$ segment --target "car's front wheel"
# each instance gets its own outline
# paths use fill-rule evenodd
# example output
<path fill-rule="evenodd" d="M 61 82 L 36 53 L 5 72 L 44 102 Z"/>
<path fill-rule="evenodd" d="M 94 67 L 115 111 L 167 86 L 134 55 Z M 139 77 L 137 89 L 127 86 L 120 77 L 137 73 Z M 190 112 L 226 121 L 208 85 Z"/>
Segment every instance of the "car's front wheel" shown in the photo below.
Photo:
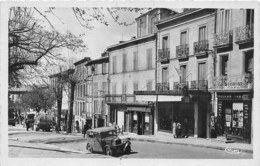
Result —
<path fill-rule="evenodd" d="M 113 156 L 113 150 L 109 147 L 107 147 L 106 150 L 106 155 L 109 156 Z"/>
<path fill-rule="evenodd" d="M 91 145 L 89 144 L 88 143 L 86 149 L 91 153 L 93 153 L 93 149 Z"/>
<path fill-rule="evenodd" d="M 131 150 L 131 147 L 132 146 L 128 145 L 125 150 L 125 154 L 130 154 Z"/>

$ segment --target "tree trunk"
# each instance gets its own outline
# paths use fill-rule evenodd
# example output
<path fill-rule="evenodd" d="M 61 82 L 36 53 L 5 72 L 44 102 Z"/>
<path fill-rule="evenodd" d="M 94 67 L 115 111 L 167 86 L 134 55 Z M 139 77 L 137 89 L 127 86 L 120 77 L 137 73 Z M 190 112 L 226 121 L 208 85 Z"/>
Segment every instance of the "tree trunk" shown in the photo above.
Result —
<path fill-rule="evenodd" d="M 57 119 L 56 128 L 56 132 L 59 132 L 61 128 L 60 126 L 61 116 L 62 102 L 62 88 L 60 87 L 58 87 L 57 94 L 58 92 L 57 103 Z"/>
<path fill-rule="evenodd" d="M 69 111 L 69 118 L 67 130 L 67 133 L 71 133 L 72 131 L 72 126 L 73 112 L 74 95 L 74 92 L 76 84 L 75 82 L 71 82 L 70 85 L 71 83 L 70 87 L 71 86 L 70 96 Z"/>

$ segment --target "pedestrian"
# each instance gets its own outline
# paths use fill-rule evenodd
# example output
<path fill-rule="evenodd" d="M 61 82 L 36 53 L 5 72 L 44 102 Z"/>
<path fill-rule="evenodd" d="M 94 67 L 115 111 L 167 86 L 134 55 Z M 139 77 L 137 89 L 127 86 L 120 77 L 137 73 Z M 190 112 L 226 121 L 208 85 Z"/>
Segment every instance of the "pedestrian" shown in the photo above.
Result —
<path fill-rule="evenodd" d="M 181 132 L 182 128 L 181 127 L 181 123 L 179 121 L 177 124 L 177 138 L 180 138 L 181 136 Z"/>
<path fill-rule="evenodd" d="M 76 121 L 76 127 L 75 125 L 76 131 L 78 134 L 79 132 L 79 123 L 80 122 Z"/>
<path fill-rule="evenodd" d="M 25 121 L 27 132 L 29 129 L 29 123 L 28 119 L 25 119 Z"/>
<path fill-rule="evenodd" d="M 174 120 L 172 127 L 173 134 L 173 138 L 176 138 L 176 128 L 177 126 L 175 121 Z"/>
<path fill-rule="evenodd" d="M 86 133 L 88 129 L 88 125 L 86 121 L 83 128 L 83 138 L 85 138 Z"/>

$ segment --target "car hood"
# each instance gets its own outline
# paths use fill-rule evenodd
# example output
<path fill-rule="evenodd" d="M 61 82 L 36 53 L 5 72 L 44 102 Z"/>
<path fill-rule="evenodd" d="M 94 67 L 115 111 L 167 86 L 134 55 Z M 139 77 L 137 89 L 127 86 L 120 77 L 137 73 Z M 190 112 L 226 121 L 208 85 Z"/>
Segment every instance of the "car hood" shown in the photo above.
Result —
<path fill-rule="evenodd" d="M 114 140 L 118 138 L 118 136 L 110 136 L 102 139 L 105 141 L 109 141 Z"/>

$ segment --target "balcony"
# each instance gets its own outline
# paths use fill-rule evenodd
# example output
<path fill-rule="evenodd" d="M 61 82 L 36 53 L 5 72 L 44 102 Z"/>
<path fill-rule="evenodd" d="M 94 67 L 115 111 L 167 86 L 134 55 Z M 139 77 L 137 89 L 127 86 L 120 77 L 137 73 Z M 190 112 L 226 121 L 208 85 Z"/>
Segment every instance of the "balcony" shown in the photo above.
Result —
<path fill-rule="evenodd" d="M 115 94 L 111 95 L 106 95 L 105 99 L 106 103 L 109 102 L 115 102 L 119 103 L 124 102 L 134 102 L 135 100 L 135 95 L 133 94 Z"/>
<path fill-rule="evenodd" d="M 182 93 L 184 88 L 186 87 L 188 89 L 189 86 L 187 85 L 189 85 L 188 82 L 189 81 L 186 81 L 182 82 L 174 82 L 173 85 L 173 90 L 179 93 Z"/>
<path fill-rule="evenodd" d="M 165 48 L 167 49 L 159 49 L 159 60 L 162 62 L 168 62 L 170 57 L 170 52 L 169 48 Z"/>
<path fill-rule="evenodd" d="M 252 42 L 254 38 L 254 28 L 253 24 L 249 24 L 249 25 L 242 26 L 235 29 L 235 42 L 238 44 L 244 44 L 250 42 Z"/>
<path fill-rule="evenodd" d="M 214 77 L 212 81 L 212 89 L 217 90 L 248 90 L 253 89 L 253 76 L 249 74 L 242 74 L 244 75 L 234 76 L 224 76 Z"/>
<path fill-rule="evenodd" d="M 219 48 L 230 47 L 232 44 L 233 31 L 231 30 L 228 31 L 219 33 L 218 33 L 214 35 L 214 47 Z"/>
<path fill-rule="evenodd" d="M 208 40 L 204 40 L 200 41 L 194 42 L 194 55 L 198 56 L 205 55 L 206 53 L 207 50 L 208 52 L 209 46 Z"/>
<path fill-rule="evenodd" d="M 196 90 L 203 91 L 207 92 L 208 90 L 208 80 L 194 80 L 196 81 L 191 81 L 190 91 L 191 90 Z"/>
<path fill-rule="evenodd" d="M 184 59 L 188 58 L 189 54 L 189 45 L 187 44 L 183 45 L 176 46 L 176 55 L 177 59 Z"/>
<path fill-rule="evenodd" d="M 169 82 L 165 82 L 161 83 L 156 83 L 156 90 L 159 91 L 166 91 L 170 90 L 169 86 Z"/>

